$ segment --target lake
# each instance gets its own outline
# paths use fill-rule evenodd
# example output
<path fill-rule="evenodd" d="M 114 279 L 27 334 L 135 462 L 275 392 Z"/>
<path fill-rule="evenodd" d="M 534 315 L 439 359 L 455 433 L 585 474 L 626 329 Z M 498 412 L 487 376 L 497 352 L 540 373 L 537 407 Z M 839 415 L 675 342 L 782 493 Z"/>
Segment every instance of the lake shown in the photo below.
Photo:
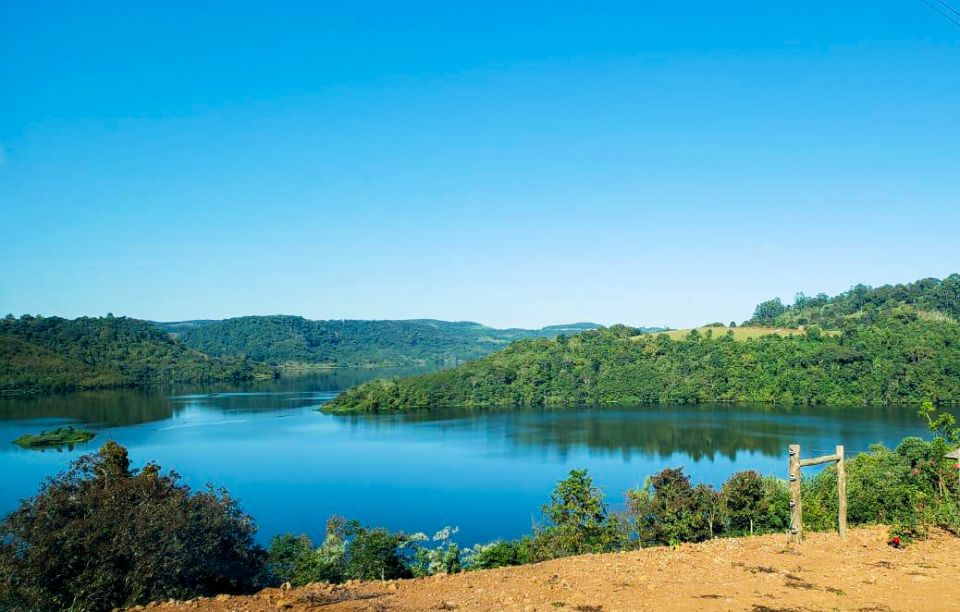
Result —
<path fill-rule="evenodd" d="M 333 513 L 397 530 L 433 532 L 447 525 L 461 528 L 456 540 L 464 545 L 527 534 L 556 482 L 572 468 L 588 468 L 614 508 L 622 507 L 623 492 L 663 468 L 683 466 L 696 482 L 719 484 L 735 471 L 750 469 L 785 477 L 787 443 L 801 443 L 803 455 L 832 453 L 836 443 L 845 444 L 848 455 L 878 442 L 894 444 L 905 436 L 927 434 L 914 408 L 793 408 L 732 405 L 619 407 L 602 409 L 445 411 L 383 416 L 326 416 L 316 409 L 345 388 L 374 377 L 415 371 L 340 370 L 299 376 L 273 382 L 147 391 L 117 391 L 20 398 L 0 398 L 0 513 L 10 512 L 21 498 L 32 496 L 43 479 L 64 469 L 69 461 L 111 438 L 126 446 L 136 466 L 153 459 L 165 469 L 175 469 L 192 487 L 210 483 L 226 486 L 258 521 L 262 542 L 283 531 L 305 532 L 320 540 L 326 518 Z M 8 442 L 18 436 L 71 422 L 97 431 L 95 440 L 63 452 L 24 450 Z"/>

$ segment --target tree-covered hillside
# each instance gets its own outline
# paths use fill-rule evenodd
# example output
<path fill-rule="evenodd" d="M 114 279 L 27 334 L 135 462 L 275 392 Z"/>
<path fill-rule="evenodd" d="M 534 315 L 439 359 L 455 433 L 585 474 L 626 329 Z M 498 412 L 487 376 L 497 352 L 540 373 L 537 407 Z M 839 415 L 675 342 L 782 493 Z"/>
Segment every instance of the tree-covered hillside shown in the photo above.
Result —
<path fill-rule="evenodd" d="M 568 334 L 598 327 L 590 323 L 551 326 L 536 330 L 512 329 L 500 330 L 469 322 L 449 322 L 434 320 L 385 320 L 381 321 L 339 320 L 315 321 L 296 316 L 277 315 L 273 316 L 249 316 L 211 322 L 158 323 L 160 327 L 173 334 L 188 347 L 207 354 L 226 357 L 245 356 L 256 361 L 277 365 L 294 366 L 324 365 L 331 366 L 400 366 L 439 362 L 460 362 L 485 356 L 508 345 L 512 341 L 534 337 L 553 337 L 562 333 Z"/>
<path fill-rule="evenodd" d="M 638 334 L 636 330 L 622 326 L 585 332 L 575 336 L 520 341 L 501 352 L 457 368 L 414 378 L 371 382 L 346 392 L 325 407 L 332 412 L 411 410 L 430 406 L 555 405 L 626 403 L 693 403 L 709 401 L 774 402 L 788 404 L 876 404 L 917 403 L 927 399 L 944 404 L 960 404 L 960 324 L 944 312 L 955 312 L 956 304 L 947 300 L 933 302 L 934 297 L 914 298 L 916 306 L 894 297 L 841 315 L 837 312 L 847 304 L 849 293 L 815 306 L 806 305 L 804 316 L 829 322 L 839 333 L 823 333 L 820 327 L 808 325 L 801 333 L 767 335 L 736 340 L 733 333 L 692 332 L 672 338 L 665 334 Z M 956 274 L 946 281 L 931 283 L 937 296 L 947 282 L 956 283 Z M 782 326 L 786 318 L 772 318 Z M 904 295 L 882 288 L 889 295 Z M 927 310 L 935 302 L 940 308 Z"/>
<path fill-rule="evenodd" d="M 0 392 L 43 391 L 60 391 L 160 383 L 251 379 L 257 376 L 273 376 L 273 369 L 250 363 L 244 359 L 225 359 L 208 356 L 185 346 L 148 322 L 124 317 L 82 318 L 71 320 L 54 317 L 8 317 L 0 321 Z"/>
<path fill-rule="evenodd" d="M 944 279 L 928 278 L 907 284 L 887 285 L 875 288 L 860 284 L 832 298 L 822 293 L 812 298 L 798 292 L 793 304 L 786 305 L 778 298 L 766 301 L 757 306 L 753 316 L 746 324 L 786 327 L 795 327 L 799 325 L 818 325 L 826 329 L 838 329 L 845 320 L 853 316 L 862 317 L 864 324 L 885 311 L 904 305 L 911 305 L 934 316 L 939 314 L 960 321 L 960 274 L 953 274 Z"/>

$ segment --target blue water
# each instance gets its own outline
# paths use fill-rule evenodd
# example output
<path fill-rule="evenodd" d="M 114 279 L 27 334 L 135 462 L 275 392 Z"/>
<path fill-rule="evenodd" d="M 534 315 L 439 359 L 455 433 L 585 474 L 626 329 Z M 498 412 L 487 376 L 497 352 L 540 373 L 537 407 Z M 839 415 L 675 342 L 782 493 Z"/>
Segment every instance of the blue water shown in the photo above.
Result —
<path fill-rule="evenodd" d="M 33 495 L 43 479 L 64 469 L 70 460 L 111 438 L 126 446 L 135 465 L 154 460 L 165 469 L 175 469 L 192 487 L 212 483 L 226 487 L 258 521 L 261 541 L 283 531 L 303 532 L 320 539 L 326 518 L 333 513 L 393 529 L 432 532 L 448 525 L 459 527 L 458 541 L 465 545 L 529 532 L 556 481 L 573 468 L 588 468 L 614 508 L 622 506 L 623 492 L 663 468 L 683 466 L 696 482 L 719 484 L 735 471 L 749 469 L 784 476 L 787 443 L 801 443 L 803 455 L 830 453 L 838 442 L 846 446 L 848 454 L 880 441 L 892 445 L 906 435 L 925 435 L 924 426 L 911 408 L 780 408 L 729 405 L 629 407 L 603 409 L 451 411 L 385 416 L 326 416 L 316 409 L 343 388 L 385 372 L 363 371 L 320 374 L 238 388 L 227 386 L 154 392 L 121 391 L 0 400 L 0 471 L 4 484 L 0 496 L 0 513 L 14 509 L 19 499 Z M 97 439 L 64 452 L 25 450 L 4 441 L 64 423 L 79 423 L 97 432 Z"/>

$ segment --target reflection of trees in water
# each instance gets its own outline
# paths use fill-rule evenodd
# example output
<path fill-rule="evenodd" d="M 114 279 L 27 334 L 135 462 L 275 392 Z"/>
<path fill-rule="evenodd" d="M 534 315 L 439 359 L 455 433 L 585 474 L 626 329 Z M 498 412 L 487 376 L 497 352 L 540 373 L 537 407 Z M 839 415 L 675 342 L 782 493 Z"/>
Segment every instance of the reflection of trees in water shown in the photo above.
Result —
<path fill-rule="evenodd" d="M 221 382 L 204 384 L 153 386 L 140 389 L 127 389 L 55 394 L 0 397 L 0 420 L 43 418 L 63 418 L 107 426 L 125 426 L 167 419 L 188 404 L 193 403 L 212 409 L 233 412 L 264 412 L 315 405 L 319 402 L 312 394 L 334 393 L 375 378 L 406 376 L 432 371 L 435 367 L 389 369 L 336 369 L 289 374 L 279 380 L 255 381 L 236 383 Z"/>
<path fill-rule="evenodd" d="M 131 425 L 167 419 L 173 415 L 176 406 L 166 396 L 149 391 L 127 390 L 110 390 L 112 391 L 81 392 L 66 394 L 8 397 L 0 397 L 0 420 L 43 418 L 64 418 L 110 426 Z"/>
<path fill-rule="evenodd" d="M 781 407 L 762 405 L 702 404 L 702 405 L 614 407 L 571 409 L 520 409 L 492 408 L 480 411 L 459 409 L 420 412 L 406 415 L 337 417 L 366 428 L 394 428 L 420 423 L 454 431 L 467 431 L 503 439 L 506 443 L 531 450 L 540 449 L 565 455 L 576 448 L 620 454 L 627 458 L 637 453 L 665 458 L 677 453 L 686 454 L 695 460 L 725 457 L 732 459 L 740 452 L 753 452 L 774 457 L 784 455 L 787 444 L 798 442 L 811 451 L 832 452 L 834 444 L 843 443 L 853 451 L 865 450 L 869 445 L 886 439 L 892 442 L 904 435 L 922 435 L 925 429 L 912 408 L 818 407 L 803 406 Z"/>

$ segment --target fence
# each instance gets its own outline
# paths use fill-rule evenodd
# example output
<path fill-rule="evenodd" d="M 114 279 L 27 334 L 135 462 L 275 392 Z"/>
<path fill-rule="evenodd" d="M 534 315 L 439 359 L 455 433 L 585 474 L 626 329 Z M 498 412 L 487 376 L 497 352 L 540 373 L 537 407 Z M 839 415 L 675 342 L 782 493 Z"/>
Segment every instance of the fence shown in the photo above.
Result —
<path fill-rule="evenodd" d="M 811 466 L 836 461 L 838 496 L 838 533 L 844 539 L 847 534 L 847 516 L 846 475 L 844 449 L 842 445 L 836 446 L 836 453 L 802 460 L 800 445 L 791 443 L 788 448 L 788 465 L 791 517 L 791 532 L 796 543 L 802 542 L 803 536 L 802 491 L 802 467 Z"/>

